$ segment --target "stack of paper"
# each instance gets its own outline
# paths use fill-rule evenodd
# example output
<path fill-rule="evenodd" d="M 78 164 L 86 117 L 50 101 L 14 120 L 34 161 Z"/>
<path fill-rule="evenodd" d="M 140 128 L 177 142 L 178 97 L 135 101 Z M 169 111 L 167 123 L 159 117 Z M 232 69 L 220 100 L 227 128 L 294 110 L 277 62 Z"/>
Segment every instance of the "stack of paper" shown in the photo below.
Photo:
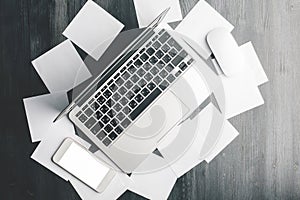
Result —
<path fill-rule="evenodd" d="M 66 137 L 70 137 L 77 141 L 87 148 L 91 145 L 76 136 L 72 123 L 66 117 L 54 124 L 52 122 L 59 112 L 68 104 L 66 92 L 85 80 L 91 75 L 76 51 L 70 40 L 96 59 L 100 57 L 124 26 L 94 2 L 89 0 L 83 7 L 63 33 L 69 39 L 55 47 L 32 62 L 43 81 L 52 94 L 23 99 L 31 136 L 33 142 L 42 141 L 32 155 L 32 158 L 66 180 L 69 180 L 82 199 L 116 199 L 128 189 L 149 199 L 167 199 L 177 179 L 204 160 L 210 163 L 238 134 L 237 130 L 226 120 L 220 135 L 213 148 L 203 159 L 199 156 L 205 141 L 210 122 L 209 117 L 212 112 L 222 115 L 211 103 L 192 120 L 186 123 L 186 127 L 196 126 L 199 133 L 191 145 L 175 163 L 169 163 L 168 159 L 152 154 L 136 170 L 142 172 L 151 163 L 156 163 L 167 166 L 158 171 L 144 171 L 144 173 L 133 173 L 130 177 L 120 172 L 116 175 L 103 193 L 97 193 L 68 173 L 56 165 L 51 160 L 52 156 Z M 248 43 L 240 47 L 247 63 L 244 72 L 235 77 L 220 76 L 224 86 L 226 102 L 224 109 L 226 118 L 232 117 L 264 103 L 257 86 L 268 81 L 260 62 L 251 43 Z M 232 30 L 233 26 L 208 4 L 203 0 L 201 0 L 183 20 L 176 29 L 188 42 L 197 43 L 199 52 L 205 59 L 212 54 L 206 43 L 206 35 L 211 29 L 222 26 Z M 153 1 L 134 0 L 138 20 L 140 28 L 146 26 L 167 7 L 172 8 L 160 27 L 168 27 L 167 23 L 180 20 L 182 17 L 178 0 L 157 0 Z M 157 148 L 163 154 L 168 141 L 162 141 Z M 99 151 L 94 154 L 100 158 L 104 155 Z M 205 99 L 208 94 L 200 98 Z"/>

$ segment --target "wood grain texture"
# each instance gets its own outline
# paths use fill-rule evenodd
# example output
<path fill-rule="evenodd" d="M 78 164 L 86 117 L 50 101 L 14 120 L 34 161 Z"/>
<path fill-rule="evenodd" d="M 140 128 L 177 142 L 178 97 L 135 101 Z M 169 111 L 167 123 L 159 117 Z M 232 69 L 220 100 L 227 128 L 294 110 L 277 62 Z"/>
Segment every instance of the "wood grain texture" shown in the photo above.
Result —
<path fill-rule="evenodd" d="M 240 44 L 251 40 L 256 48 L 258 54 L 269 78 L 270 82 L 260 87 L 266 104 L 229 120 L 240 131 L 240 136 L 209 164 L 203 163 L 179 179 L 176 184 L 169 198 L 176 200 L 189 199 L 193 200 L 206 199 L 300 199 L 300 137 L 299 133 L 300 125 L 300 103 L 299 99 L 300 93 L 300 0 L 208 0 L 210 4 L 235 25 L 234 34 Z M 61 33 L 86 1 L 80 0 L 0 0 L 0 7 L 0 102 L 2 106 L 0 129 L 0 146 L 1 164 L 0 199 L 11 200 L 27 199 L 48 200 L 59 199 L 70 200 L 80 199 L 71 185 L 31 160 L 30 156 L 37 144 L 31 144 L 23 106 L 21 98 L 46 93 L 47 90 L 31 65 L 30 61 L 65 39 Z M 96 2 L 126 25 L 127 29 L 138 27 L 132 0 L 96 0 Z M 198 0 L 180 0 L 183 15 L 186 15 Z M 130 199 L 135 200 L 144 198 L 127 191 L 120 199 L 125 200 Z"/>

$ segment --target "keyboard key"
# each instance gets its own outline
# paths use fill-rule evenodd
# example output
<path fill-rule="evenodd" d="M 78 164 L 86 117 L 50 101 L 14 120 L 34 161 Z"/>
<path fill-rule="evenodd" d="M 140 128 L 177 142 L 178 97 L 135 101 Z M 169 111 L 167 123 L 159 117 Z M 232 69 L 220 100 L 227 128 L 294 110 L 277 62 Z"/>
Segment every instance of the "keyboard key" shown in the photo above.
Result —
<path fill-rule="evenodd" d="M 154 83 L 149 83 L 147 86 L 148 89 L 152 90 L 156 87 Z"/>
<path fill-rule="evenodd" d="M 171 50 L 170 50 L 169 54 L 171 57 L 175 57 L 178 53 L 174 48 Z"/>
<path fill-rule="evenodd" d="M 147 83 L 144 79 L 141 79 L 138 83 L 138 84 L 140 87 L 144 87 Z"/>
<path fill-rule="evenodd" d="M 110 118 L 114 118 L 116 116 L 116 112 L 113 110 L 111 110 L 107 112 L 107 114 Z"/>
<path fill-rule="evenodd" d="M 156 50 L 160 48 L 161 46 L 161 45 L 157 40 L 155 43 L 154 42 L 152 46 L 156 49 Z"/>
<path fill-rule="evenodd" d="M 112 140 L 112 141 L 116 139 L 118 135 L 114 132 L 110 133 L 108 137 Z"/>
<path fill-rule="evenodd" d="M 110 122 L 110 124 L 114 127 L 115 127 L 119 124 L 117 120 L 116 119 L 112 119 Z"/>
<path fill-rule="evenodd" d="M 141 94 L 145 97 L 151 92 L 146 88 L 144 88 L 141 92 Z"/>
<path fill-rule="evenodd" d="M 175 78 L 171 73 L 167 78 L 167 79 L 171 84 L 175 79 Z"/>
<path fill-rule="evenodd" d="M 163 28 L 158 34 L 160 35 L 164 33 L 165 31 Z"/>
<path fill-rule="evenodd" d="M 165 90 L 169 85 L 169 83 L 165 80 L 158 86 L 162 89 L 160 90 Z"/>
<path fill-rule="evenodd" d="M 74 116 L 78 117 L 83 113 L 80 111 Z"/>
<path fill-rule="evenodd" d="M 156 65 L 159 69 L 163 69 L 165 67 L 165 63 L 163 61 L 159 61 Z"/>
<path fill-rule="evenodd" d="M 122 106 L 118 103 L 113 107 L 115 111 L 119 112 L 122 108 Z"/>
<path fill-rule="evenodd" d="M 164 68 L 169 72 L 171 72 L 174 68 L 175 67 L 171 64 L 169 64 Z"/>
<path fill-rule="evenodd" d="M 154 82 L 158 85 L 162 80 L 159 76 L 157 76 L 153 79 L 153 83 Z"/>
<path fill-rule="evenodd" d="M 159 74 L 163 79 L 168 75 L 167 71 L 166 70 L 162 70 Z"/>
<path fill-rule="evenodd" d="M 104 86 L 101 90 L 101 92 L 104 92 L 107 88 L 107 86 Z"/>
<path fill-rule="evenodd" d="M 119 94 L 124 95 L 127 91 L 127 89 L 123 86 L 118 90 Z"/>
<path fill-rule="evenodd" d="M 139 54 L 136 54 L 133 58 L 133 60 L 136 60 L 139 56 Z"/>
<path fill-rule="evenodd" d="M 133 85 L 133 83 L 129 80 L 125 83 L 125 87 L 128 89 L 130 89 Z"/>
<path fill-rule="evenodd" d="M 107 124 L 104 128 L 104 130 L 108 133 L 110 133 L 113 129 L 113 127 L 109 124 Z"/>
<path fill-rule="evenodd" d="M 122 121 L 125 117 L 125 115 L 121 112 L 115 117 L 120 121 Z"/>
<path fill-rule="evenodd" d="M 127 98 L 123 97 L 120 101 L 120 102 L 124 107 L 128 102 Z"/>
<path fill-rule="evenodd" d="M 185 50 L 184 50 L 182 50 L 179 55 L 184 58 L 189 55 L 187 53 Z"/>
<path fill-rule="evenodd" d="M 102 130 L 103 131 L 99 131 L 101 132 L 96 136 L 98 139 L 102 141 L 106 136 L 107 134 Z"/>
<path fill-rule="evenodd" d="M 172 37 L 168 42 L 169 45 L 174 47 L 178 50 L 176 51 L 180 51 L 182 48 Z"/>
<path fill-rule="evenodd" d="M 120 86 L 124 83 L 124 81 L 121 77 L 117 79 L 116 82 L 117 85 Z"/>
<path fill-rule="evenodd" d="M 84 112 L 89 118 L 93 113 L 93 111 L 89 108 L 85 110 Z"/>
<path fill-rule="evenodd" d="M 142 54 L 145 50 L 145 48 L 141 49 L 139 53 Z"/>
<path fill-rule="evenodd" d="M 141 78 L 146 72 L 145 72 L 142 68 L 138 70 L 137 73 Z"/>
<path fill-rule="evenodd" d="M 166 63 L 168 63 L 171 59 L 172 58 L 168 55 L 165 55 L 162 60 Z"/>
<path fill-rule="evenodd" d="M 140 78 L 135 74 L 129 79 L 134 83 L 136 83 Z"/>
<path fill-rule="evenodd" d="M 133 99 L 129 104 L 129 105 L 133 110 L 137 105 L 137 104 Z"/>
<path fill-rule="evenodd" d="M 83 113 L 79 118 L 79 120 L 83 123 L 88 119 Z"/>
<path fill-rule="evenodd" d="M 157 54 L 155 54 L 158 59 L 162 58 L 164 54 L 161 50 L 160 50 L 155 53 Z"/>
<path fill-rule="evenodd" d="M 113 82 L 113 80 L 110 80 L 107 84 L 107 85 L 111 85 Z"/>
<path fill-rule="evenodd" d="M 99 91 L 95 96 L 95 98 L 98 98 L 101 94 Z"/>
<path fill-rule="evenodd" d="M 120 71 L 120 73 L 123 73 L 126 69 L 126 67 L 123 67 Z"/>
<path fill-rule="evenodd" d="M 85 105 L 82 109 L 83 111 L 88 108 L 88 105 Z"/>
<path fill-rule="evenodd" d="M 127 115 L 131 112 L 131 110 L 127 105 L 125 108 L 124 107 L 122 111 Z"/>
<path fill-rule="evenodd" d="M 138 69 L 141 65 L 142 66 L 143 63 L 139 60 L 139 59 L 135 61 L 134 64 Z"/>
<path fill-rule="evenodd" d="M 118 86 L 114 83 L 113 84 L 109 86 L 109 89 L 113 92 L 117 91 L 118 90 Z"/>
<path fill-rule="evenodd" d="M 144 53 L 144 55 L 143 53 L 140 58 L 144 63 L 147 59 L 148 61 L 149 56 L 148 55 Z"/>
<path fill-rule="evenodd" d="M 96 122 L 96 120 L 92 117 L 87 121 L 86 120 L 85 125 L 89 130 Z"/>
<path fill-rule="evenodd" d="M 175 74 L 176 78 L 177 77 L 181 74 L 181 71 L 177 71 Z"/>
<path fill-rule="evenodd" d="M 94 99 L 91 99 L 88 103 L 90 106 L 94 101 Z"/>
<path fill-rule="evenodd" d="M 138 114 L 142 113 L 148 106 L 149 105 L 161 94 L 161 91 L 159 89 L 155 89 L 138 107 L 137 106 L 130 115 L 130 117 L 133 121 L 134 120 L 140 115 Z"/>
<path fill-rule="evenodd" d="M 103 94 L 104 97 L 108 98 L 113 94 L 108 90 L 106 90 Z"/>
<path fill-rule="evenodd" d="M 183 63 L 180 64 L 179 68 L 183 71 L 189 66 L 187 64 L 183 62 Z"/>
<path fill-rule="evenodd" d="M 107 124 L 110 120 L 110 118 L 109 117 L 105 115 L 105 116 L 102 117 L 101 120 L 104 124 Z"/>
<path fill-rule="evenodd" d="M 99 102 L 101 106 L 106 100 L 103 96 L 100 96 L 97 100 L 98 104 Z"/>
<path fill-rule="evenodd" d="M 114 79 L 117 79 L 120 75 L 120 73 L 117 73 L 114 77 Z"/>
<path fill-rule="evenodd" d="M 109 146 L 112 141 L 108 138 L 107 137 L 103 140 L 103 144 L 106 146 Z"/>
<path fill-rule="evenodd" d="M 124 80 L 127 80 L 130 76 L 130 75 L 127 71 L 125 72 L 121 75 Z"/>
<path fill-rule="evenodd" d="M 94 117 L 98 120 L 103 116 L 101 112 L 99 111 L 97 111 L 94 115 Z"/>
<path fill-rule="evenodd" d="M 152 67 L 150 71 L 153 75 L 156 75 L 159 71 L 156 67 Z"/>
<path fill-rule="evenodd" d="M 154 77 L 149 73 L 147 73 L 144 77 L 148 82 Z"/>
<path fill-rule="evenodd" d="M 161 43 L 165 43 L 170 37 L 170 35 L 166 32 L 158 39 Z"/>
<path fill-rule="evenodd" d="M 96 123 L 94 127 L 91 129 L 92 133 L 96 135 L 101 129 L 103 126 L 104 125 L 100 122 Z"/>
<path fill-rule="evenodd" d="M 118 125 L 115 129 L 115 131 L 117 134 L 121 134 L 123 132 L 123 128 L 122 128 L 119 126 Z"/>
<path fill-rule="evenodd" d="M 106 101 L 106 105 L 109 107 L 112 107 L 115 103 L 116 102 L 111 99 L 110 99 Z"/>
<path fill-rule="evenodd" d="M 149 61 L 151 64 L 155 64 L 159 61 L 158 60 L 155 56 L 152 56 L 149 60 Z"/>
<path fill-rule="evenodd" d="M 101 112 L 105 114 L 109 109 L 106 105 L 103 105 L 100 109 Z"/>
<path fill-rule="evenodd" d="M 128 69 L 128 71 L 132 74 L 137 70 L 134 66 L 130 66 Z"/>
<path fill-rule="evenodd" d="M 182 61 L 184 58 L 179 55 L 177 56 L 172 60 L 172 64 L 175 66 L 179 65 Z"/>
<path fill-rule="evenodd" d="M 119 93 L 115 93 L 112 97 L 112 98 L 114 101 L 118 101 L 121 97 Z"/>
<path fill-rule="evenodd" d="M 144 99 L 142 95 L 140 94 L 138 94 L 134 99 L 139 103 L 140 102 Z"/>
<path fill-rule="evenodd" d="M 186 63 L 189 65 L 191 65 L 194 61 L 194 59 L 192 58 Z"/>
<path fill-rule="evenodd" d="M 147 64 L 146 62 L 143 66 L 143 68 L 147 71 L 152 68 L 152 65 L 147 62 Z"/>
<path fill-rule="evenodd" d="M 124 119 L 121 123 L 121 125 L 124 127 L 122 128 L 127 128 L 130 124 L 131 123 L 129 119 L 125 118 L 127 119 Z"/>
<path fill-rule="evenodd" d="M 170 48 L 166 43 L 165 45 L 163 45 L 162 49 L 166 54 L 170 49 Z"/>
<path fill-rule="evenodd" d="M 125 96 L 130 100 L 134 97 L 134 93 L 132 91 L 128 91 L 128 92 Z"/>
<path fill-rule="evenodd" d="M 97 103 L 95 102 L 91 104 L 90 107 L 95 111 L 101 106 Z"/>
<path fill-rule="evenodd" d="M 132 91 L 136 94 L 142 89 L 138 86 L 136 84 L 132 89 Z"/>
<path fill-rule="evenodd" d="M 146 50 L 148 51 L 146 51 L 149 56 L 153 55 L 155 51 L 154 49 L 150 47 L 150 48 Z"/>

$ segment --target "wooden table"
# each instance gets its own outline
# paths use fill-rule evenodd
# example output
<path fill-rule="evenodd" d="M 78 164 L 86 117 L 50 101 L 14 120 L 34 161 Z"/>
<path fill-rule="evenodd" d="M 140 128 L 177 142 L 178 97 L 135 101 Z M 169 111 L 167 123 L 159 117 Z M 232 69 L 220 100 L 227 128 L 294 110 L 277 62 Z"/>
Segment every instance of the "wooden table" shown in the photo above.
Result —
<path fill-rule="evenodd" d="M 300 199 L 300 171 L 299 167 L 300 153 L 300 113 L 299 99 L 300 93 L 300 0 L 209 0 L 212 6 L 237 27 L 232 31 L 240 44 L 252 40 L 270 81 L 260 88 L 266 104 L 236 117 L 230 120 L 240 132 L 240 136 L 209 164 L 203 163 L 178 180 L 171 194 L 169 199 L 209 199 Z M 47 93 L 46 88 L 30 63 L 30 61 L 64 40 L 62 32 L 81 7 L 85 1 L 75 0 L 0 0 L 0 86 L 0 100 L 2 107 L 0 129 L 1 178 L 0 199 L 8 200 L 43 199 L 71 200 L 80 199 L 71 185 L 30 159 L 30 156 L 37 145 L 31 143 L 23 105 L 22 98 Z M 137 27 L 137 22 L 132 0 L 97 0 L 96 2 L 118 19 L 129 29 Z M 184 16 L 196 4 L 197 0 L 180 0 Z M 120 199 L 144 199 L 127 191 Z"/>

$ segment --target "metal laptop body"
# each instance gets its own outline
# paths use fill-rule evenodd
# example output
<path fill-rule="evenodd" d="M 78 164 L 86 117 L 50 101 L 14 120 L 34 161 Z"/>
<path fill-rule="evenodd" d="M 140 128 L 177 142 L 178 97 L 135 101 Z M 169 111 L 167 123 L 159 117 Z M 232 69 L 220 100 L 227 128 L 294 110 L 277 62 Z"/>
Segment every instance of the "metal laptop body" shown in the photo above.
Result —
<path fill-rule="evenodd" d="M 192 93 L 184 92 L 185 88 L 190 86 L 186 85 L 186 79 L 190 79 L 193 75 L 193 68 L 197 65 L 206 65 L 186 43 L 172 33 L 165 30 L 159 30 L 150 35 L 140 46 L 135 52 L 126 58 L 125 62 L 110 74 L 107 80 L 101 82 L 98 89 L 94 91 L 84 103 L 79 106 L 76 103 L 69 115 L 70 120 L 78 127 L 124 172 L 131 173 L 148 155 L 154 151 L 159 141 L 195 107 L 196 103 L 191 103 L 191 97 Z"/>

